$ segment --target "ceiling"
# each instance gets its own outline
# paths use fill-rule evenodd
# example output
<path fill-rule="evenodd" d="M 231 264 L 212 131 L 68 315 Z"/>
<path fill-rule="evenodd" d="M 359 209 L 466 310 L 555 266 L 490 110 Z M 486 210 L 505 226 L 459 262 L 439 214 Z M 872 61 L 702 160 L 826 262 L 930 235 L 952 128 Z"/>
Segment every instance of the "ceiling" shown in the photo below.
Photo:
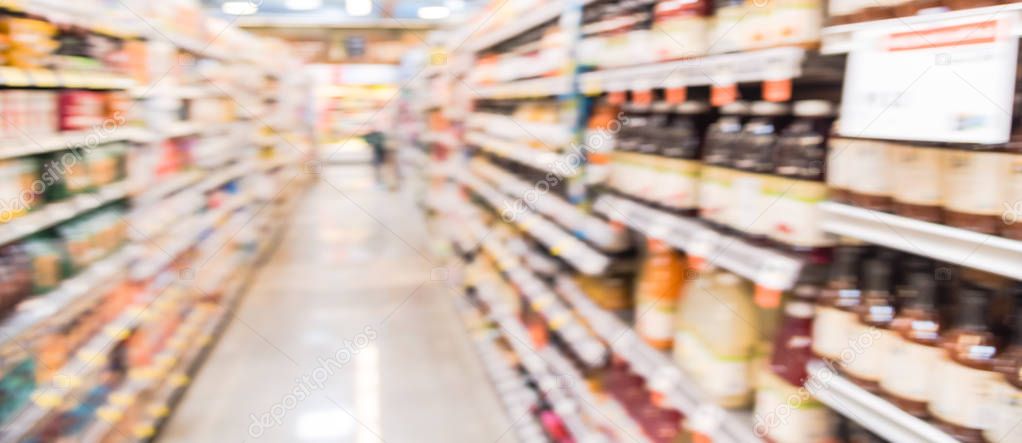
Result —
<path fill-rule="evenodd" d="M 363 25 L 373 21 L 381 21 L 394 22 L 398 20 L 406 22 L 416 21 L 415 25 L 442 24 L 450 20 L 459 20 L 486 2 L 486 0 L 241 0 L 248 3 L 258 5 L 258 12 L 254 15 L 246 16 L 244 21 L 265 22 L 284 22 L 290 20 L 300 25 L 311 26 L 318 24 L 342 27 L 347 23 Z M 371 14 L 363 16 L 351 16 L 346 11 L 346 1 L 352 1 L 372 8 Z M 213 14 L 225 16 L 222 10 L 222 3 L 239 0 L 202 0 L 202 2 Z M 429 11 L 443 16 L 446 10 L 449 15 L 443 18 L 420 18 L 420 10 L 424 7 L 432 7 Z M 311 10 L 295 10 L 288 7 L 289 1 L 292 5 L 299 4 L 312 4 L 321 3 L 321 7 Z"/>

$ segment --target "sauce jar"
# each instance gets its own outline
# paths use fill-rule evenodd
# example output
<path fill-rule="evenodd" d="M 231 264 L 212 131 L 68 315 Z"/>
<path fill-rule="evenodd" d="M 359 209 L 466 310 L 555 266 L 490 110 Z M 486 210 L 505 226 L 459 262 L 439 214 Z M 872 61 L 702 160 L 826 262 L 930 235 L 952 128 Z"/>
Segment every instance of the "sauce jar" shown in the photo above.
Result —
<path fill-rule="evenodd" d="M 847 196 L 849 204 L 868 209 L 890 213 L 893 202 L 891 184 L 892 179 L 890 147 L 890 143 L 880 140 L 850 139 L 841 147 L 841 151 L 835 154 L 843 157 L 840 164 L 848 169 L 841 174 L 847 174 L 849 179 Z"/>
<path fill-rule="evenodd" d="M 738 137 L 736 148 L 735 172 L 731 182 L 733 202 L 725 216 L 727 222 L 732 228 L 745 234 L 752 239 L 761 239 L 766 237 L 773 223 L 772 214 L 767 212 L 772 207 L 776 197 L 767 195 L 766 191 L 775 167 L 775 152 L 781 131 L 790 120 L 790 107 L 784 104 L 761 101 L 753 104 L 751 108 L 751 118 L 744 126 Z"/>
<path fill-rule="evenodd" d="M 721 116 L 708 128 L 704 145 L 702 174 L 700 179 L 699 198 L 699 207 L 700 217 L 722 227 L 726 223 L 725 216 L 733 202 L 731 192 L 731 187 L 734 170 L 732 169 L 738 137 L 750 109 L 746 102 L 738 101 L 721 107 L 719 111 Z"/>
<path fill-rule="evenodd" d="M 686 215 L 695 215 L 698 211 L 698 203 L 701 149 L 703 137 L 708 125 L 708 114 L 709 108 L 705 103 L 693 102 L 686 102 L 677 106 L 668 127 L 663 130 L 659 161 L 661 170 L 659 183 L 655 188 L 656 201 L 658 205 L 670 211 Z"/>
<path fill-rule="evenodd" d="M 827 141 L 834 117 L 834 107 L 832 103 L 820 99 L 795 102 L 793 110 L 796 120 L 784 130 L 777 143 L 775 169 L 776 177 L 768 183 L 767 196 L 772 200 L 770 238 L 798 248 L 811 248 L 831 245 L 830 238 L 820 229 L 821 213 L 817 206 L 828 198 L 828 190 L 824 180 L 824 165 L 827 149 Z"/>
<path fill-rule="evenodd" d="M 911 145 L 899 143 L 890 143 L 889 146 L 892 163 L 892 210 L 897 214 L 925 221 L 939 223 L 942 219 L 942 190 L 941 178 L 945 176 L 944 168 L 945 164 L 944 158 L 947 151 L 938 147 L 922 145 Z"/>
<path fill-rule="evenodd" d="M 979 146 L 949 150 L 945 157 L 945 172 L 943 214 L 945 222 L 949 225 L 989 234 L 996 234 L 1002 225 L 1009 179 L 1011 172 L 1013 156 L 1001 150 Z"/>

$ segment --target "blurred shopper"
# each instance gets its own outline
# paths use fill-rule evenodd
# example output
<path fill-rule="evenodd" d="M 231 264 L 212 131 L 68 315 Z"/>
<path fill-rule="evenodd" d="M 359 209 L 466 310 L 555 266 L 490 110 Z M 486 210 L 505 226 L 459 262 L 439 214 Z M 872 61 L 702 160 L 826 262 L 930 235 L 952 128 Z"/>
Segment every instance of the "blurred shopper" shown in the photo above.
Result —
<path fill-rule="evenodd" d="M 387 154 L 385 146 L 386 141 L 384 133 L 375 127 L 363 136 L 366 143 L 372 148 L 373 154 L 373 164 L 375 176 L 378 185 L 383 186 L 384 184 L 383 169 L 386 163 L 387 158 Z"/>

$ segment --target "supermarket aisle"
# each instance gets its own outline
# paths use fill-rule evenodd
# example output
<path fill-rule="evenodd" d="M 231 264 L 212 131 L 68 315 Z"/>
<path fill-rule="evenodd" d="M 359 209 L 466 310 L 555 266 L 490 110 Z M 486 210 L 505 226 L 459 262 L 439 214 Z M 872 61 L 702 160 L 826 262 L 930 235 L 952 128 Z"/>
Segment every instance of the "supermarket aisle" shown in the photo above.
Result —
<path fill-rule="evenodd" d="M 359 166 L 329 169 L 305 199 L 281 247 L 257 277 L 239 311 L 161 435 L 161 442 L 427 442 L 514 441 L 512 433 L 503 434 L 510 424 L 468 342 L 442 283 L 431 281 L 432 257 L 426 257 L 424 226 L 410 199 L 381 191 L 373 184 L 371 169 Z"/>

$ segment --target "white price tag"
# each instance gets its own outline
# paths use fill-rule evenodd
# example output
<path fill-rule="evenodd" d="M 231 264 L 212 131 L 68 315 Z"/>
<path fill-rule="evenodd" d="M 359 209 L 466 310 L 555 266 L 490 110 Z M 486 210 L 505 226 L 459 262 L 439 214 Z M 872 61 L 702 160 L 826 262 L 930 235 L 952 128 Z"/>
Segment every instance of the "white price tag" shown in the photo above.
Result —
<path fill-rule="evenodd" d="M 1013 35 L 1015 15 L 998 17 L 982 16 L 915 26 L 910 30 L 866 30 L 855 33 L 851 40 L 861 43 L 848 56 L 841 109 L 840 133 L 845 136 L 903 140 L 991 144 L 1007 142 L 1010 136 L 1017 57 L 1018 38 Z"/>

